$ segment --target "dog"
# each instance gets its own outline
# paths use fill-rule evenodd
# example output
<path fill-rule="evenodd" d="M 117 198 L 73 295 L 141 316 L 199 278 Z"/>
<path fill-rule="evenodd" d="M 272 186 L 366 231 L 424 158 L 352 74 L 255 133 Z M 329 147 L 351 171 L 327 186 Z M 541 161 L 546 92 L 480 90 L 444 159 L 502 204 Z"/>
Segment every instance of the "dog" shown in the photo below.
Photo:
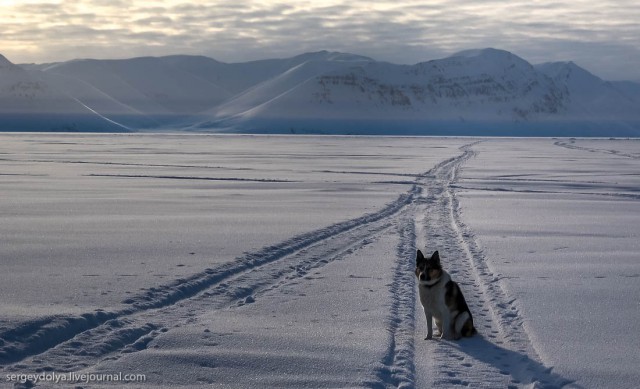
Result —
<path fill-rule="evenodd" d="M 415 274 L 419 283 L 419 297 L 426 317 L 428 331 L 425 339 L 433 339 L 433 318 L 440 333 L 440 338 L 449 340 L 453 339 L 458 340 L 463 336 L 469 337 L 477 332 L 473 324 L 473 318 L 460 288 L 458 284 L 452 280 L 449 274 L 442 269 L 439 253 L 435 251 L 430 258 L 426 259 L 419 249 L 417 253 Z"/>

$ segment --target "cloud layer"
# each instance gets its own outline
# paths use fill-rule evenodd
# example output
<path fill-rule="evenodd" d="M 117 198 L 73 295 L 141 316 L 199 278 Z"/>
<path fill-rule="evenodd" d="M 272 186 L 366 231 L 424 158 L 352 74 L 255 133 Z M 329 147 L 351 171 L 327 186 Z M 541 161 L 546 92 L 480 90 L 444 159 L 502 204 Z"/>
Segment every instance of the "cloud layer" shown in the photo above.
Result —
<path fill-rule="evenodd" d="M 640 79 L 640 3 L 634 0 L 604 1 L 488 1 L 484 0 L 388 1 L 372 1 L 294 0 L 256 1 L 252 0 L 208 1 L 195 4 L 180 0 L 146 1 L 94 0 L 0 0 L 0 52 L 15 62 L 45 62 L 81 58 L 115 58 L 183 53 L 205 55 L 228 62 L 274 57 L 283 57 L 324 49 L 356 53 L 396 63 L 413 63 L 441 57 L 466 48 L 494 47 L 509 50 L 534 63 L 558 60 L 572 60 L 606 79 Z"/>

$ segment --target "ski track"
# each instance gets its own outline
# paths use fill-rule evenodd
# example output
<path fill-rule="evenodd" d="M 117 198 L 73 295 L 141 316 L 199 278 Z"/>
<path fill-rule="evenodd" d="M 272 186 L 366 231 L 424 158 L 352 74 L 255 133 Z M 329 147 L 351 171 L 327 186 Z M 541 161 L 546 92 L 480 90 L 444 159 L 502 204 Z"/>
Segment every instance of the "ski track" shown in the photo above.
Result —
<path fill-rule="evenodd" d="M 235 260 L 159 287 L 154 287 L 124 301 L 125 308 L 111 312 L 99 310 L 78 316 L 41 318 L 0 333 L 0 370 L 7 372 L 77 371 L 90 368 L 101 361 L 118 359 L 125 354 L 142 350 L 159 334 L 197 321 L 196 312 L 258 303 L 264 293 L 295 283 L 313 270 L 346 257 L 393 229 L 400 236 L 389 293 L 391 301 L 389 313 L 385 321 L 388 337 L 386 353 L 373 372 L 378 381 L 368 385 L 377 388 L 445 387 L 559 388 L 571 383 L 542 364 L 525 330 L 525 325 L 517 304 L 500 285 L 500 275 L 493 272 L 472 233 L 463 223 L 459 204 L 454 191 L 459 168 L 474 155 L 473 143 L 461 148 L 462 154 L 441 162 L 427 173 L 416 176 L 411 189 L 377 212 L 293 237 L 280 243 L 240 257 Z M 417 328 L 424 327 L 425 319 L 418 301 L 413 267 L 416 247 L 428 251 L 440 250 L 444 267 L 461 286 L 474 317 L 479 334 L 457 342 L 441 340 L 426 341 Z"/>

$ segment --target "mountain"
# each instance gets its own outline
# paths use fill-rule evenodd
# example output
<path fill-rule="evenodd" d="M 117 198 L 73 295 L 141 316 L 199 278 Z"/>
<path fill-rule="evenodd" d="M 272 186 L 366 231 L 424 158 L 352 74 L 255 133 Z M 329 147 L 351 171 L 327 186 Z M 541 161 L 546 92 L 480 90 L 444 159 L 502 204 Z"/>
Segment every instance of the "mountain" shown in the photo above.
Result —
<path fill-rule="evenodd" d="M 496 135 L 636 136 L 640 134 L 640 104 L 618 91 L 622 88 L 606 82 L 573 64 L 570 72 L 549 64 L 534 66 L 518 56 L 503 50 L 483 49 L 464 51 L 443 59 L 428 61 L 411 66 L 369 61 L 323 64 L 307 62 L 258 85 L 210 111 L 210 118 L 194 125 L 195 129 L 222 128 L 227 131 L 262 132 L 366 133 Z M 632 83 L 624 85 L 628 95 L 635 93 Z"/>
<path fill-rule="evenodd" d="M 176 116 L 192 114 L 209 108 L 231 97 L 231 93 L 215 83 L 174 66 L 163 58 L 143 57 L 125 60 L 78 60 L 53 65 L 42 70 L 48 74 L 53 74 L 76 78 L 92 86 L 125 105 L 130 107 L 151 117 Z"/>
<path fill-rule="evenodd" d="M 85 96 L 89 100 L 97 93 L 73 80 L 56 80 L 43 73 L 26 71 L 7 60 L 4 56 L 0 55 L 0 129 L 8 131 L 129 131 L 127 127 L 111 120 L 97 113 L 72 95 L 74 93 Z"/>
<path fill-rule="evenodd" d="M 635 103 L 640 103 L 640 82 L 622 81 L 613 81 L 609 82 L 612 86 L 623 94 L 626 98 Z"/>
<path fill-rule="evenodd" d="M 270 102 L 278 99 L 295 89 L 302 84 L 309 80 L 314 80 L 325 73 L 359 64 L 364 64 L 370 61 L 365 60 L 361 61 L 346 61 L 348 62 L 319 59 L 320 60 L 312 59 L 298 64 L 293 63 L 291 68 L 250 88 L 212 110 L 211 113 L 220 116 L 232 116 L 240 114 L 246 111 L 259 109 L 262 106 L 267 106 Z M 280 116 L 285 115 L 297 108 L 290 105 L 283 110 L 270 112 L 269 114 Z M 295 101 L 288 103 L 295 104 Z"/>
<path fill-rule="evenodd" d="M 162 61 L 191 74 L 221 86 L 234 95 L 242 92 L 255 85 L 279 75 L 305 62 L 314 61 L 330 63 L 341 62 L 374 61 L 370 58 L 351 54 L 325 51 L 306 53 L 290 58 L 261 60 L 242 63 L 224 63 L 205 57 L 183 56 L 172 56 L 160 58 Z"/>
<path fill-rule="evenodd" d="M 353 133 L 364 132 L 393 132 L 418 133 L 422 131 L 489 130 L 544 119 L 566 111 L 566 91 L 521 58 L 504 51 L 488 49 L 462 52 L 441 60 L 436 60 L 410 66 L 368 61 L 348 63 L 333 63 L 328 72 L 316 63 L 308 62 L 264 83 L 211 111 L 215 119 L 199 124 L 199 128 L 220 126 L 234 128 L 243 128 L 254 131 L 260 129 L 277 131 L 280 126 L 298 131 L 331 131 L 332 127 Z"/>
<path fill-rule="evenodd" d="M 445 58 L 409 65 L 398 65 L 352 54 L 324 51 L 308 53 L 289 58 L 263 60 L 241 63 L 225 63 L 206 57 L 181 55 L 113 60 L 77 60 L 51 64 L 14 66 L 7 61 L 0 62 L 0 80 L 16 80 L 1 74 L 18 71 L 58 92 L 60 101 L 72 101 L 99 117 L 128 128 L 139 129 L 179 129 L 220 132 L 267 132 L 385 134 L 574 136 L 640 136 L 640 84 L 632 82 L 606 82 L 570 61 L 534 65 L 510 52 L 489 48 L 463 51 Z M 21 99 L 15 96 L 5 98 L 8 107 Z M 41 105 L 42 110 L 53 108 Z"/>
<path fill-rule="evenodd" d="M 638 102 L 633 99 L 639 95 L 637 90 L 628 89 L 626 94 L 623 83 L 614 84 L 603 80 L 572 62 L 556 62 L 537 65 L 537 69 L 551 78 L 560 86 L 565 87 L 570 92 L 568 104 L 568 114 L 581 117 L 601 118 L 607 120 L 631 119 L 637 115 Z"/>
<path fill-rule="evenodd" d="M 28 73 L 47 78 L 53 84 L 99 114 L 125 126 L 138 129 L 155 128 L 193 122 L 198 115 L 231 100 L 255 85 L 285 73 L 292 68 L 308 61 L 317 61 L 329 64 L 335 61 L 345 62 L 372 59 L 348 54 L 323 51 L 314 53 L 308 53 L 291 58 L 266 60 L 235 64 L 227 64 L 207 57 L 178 55 L 162 57 L 146 57 L 118 60 L 94 60 L 88 59 L 39 65 L 33 64 L 22 66 Z"/>

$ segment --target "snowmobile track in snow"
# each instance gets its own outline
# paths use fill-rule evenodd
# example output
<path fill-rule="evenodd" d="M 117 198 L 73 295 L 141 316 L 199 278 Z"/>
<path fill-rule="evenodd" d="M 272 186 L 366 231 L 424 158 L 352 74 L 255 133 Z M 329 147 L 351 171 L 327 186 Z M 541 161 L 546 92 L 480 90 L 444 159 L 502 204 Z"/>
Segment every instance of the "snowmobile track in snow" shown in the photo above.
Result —
<path fill-rule="evenodd" d="M 77 316 L 54 316 L 28 322 L 0 334 L 0 363 L 8 371 L 26 370 L 35 371 L 71 371 L 90 366 L 118 352 L 134 351 L 145 347 L 149 340 L 169 327 L 188 323 L 198 304 L 203 304 L 202 309 L 223 308 L 233 304 L 240 305 L 254 302 L 256 295 L 306 275 L 311 270 L 343 257 L 375 240 L 377 235 L 391 227 L 390 218 L 411 204 L 420 190 L 419 186 L 414 187 L 377 212 L 335 224 L 325 228 L 299 235 L 252 253 L 248 253 L 232 261 L 187 277 L 178 279 L 162 286 L 149 288 L 146 292 L 126 299 L 121 310 L 109 312 L 98 310 Z"/>
<path fill-rule="evenodd" d="M 388 231 L 397 231 L 399 238 L 392 281 L 389 287 L 391 302 L 385 325 L 389 333 L 386 353 L 374 373 L 378 381 L 373 387 L 517 387 L 533 385 L 537 387 L 561 387 L 569 382 L 555 374 L 541 363 L 526 332 L 516 302 L 507 295 L 499 284 L 500 277 L 491 271 L 471 232 L 462 222 L 461 210 L 452 186 L 462 165 L 475 155 L 471 144 L 461 148 L 462 154 L 441 162 L 428 172 L 418 176 L 412 188 L 379 211 L 296 236 L 279 243 L 239 257 L 232 261 L 145 291 L 122 302 L 125 308 L 111 312 L 98 310 L 81 316 L 51 317 L 29 322 L 0 334 L 0 363 L 5 371 L 75 371 L 93 366 L 106 359 L 118 359 L 121 355 L 142 350 L 159 334 L 195 321 L 195 313 L 254 303 L 266 292 L 294 282 L 320 267 L 343 258 L 374 241 Z M 423 340 L 425 333 L 418 333 L 425 320 L 417 299 L 416 283 L 413 271 L 416 247 L 428 250 L 440 250 L 444 267 L 461 286 L 471 309 L 479 335 L 457 342 Z"/>
<path fill-rule="evenodd" d="M 419 210 L 416 220 L 416 246 L 429 252 L 439 250 L 445 268 L 460 285 L 474 317 L 474 323 L 479 333 L 473 337 L 456 342 L 441 340 L 429 341 L 423 340 L 424 333 L 415 332 L 415 353 L 425 353 L 415 359 L 416 363 L 425 363 L 429 366 L 416 366 L 416 385 L 423 387 L 502 387 L 515 388 L 519 387 L 556 388 L 567 385 L 571 382 L 554 373 L 542 363 L 523 325 L 524 321 L 515 300 L 508 295 L 500 284 L 501 276 L 492 271 L 482 250 L 477 244 L 472 231 L 462 222 L 461 209 L 452 184 L 456 182 L 462 165 L 475 155 L 472 144 L 460 148 L 465 152 L 459 157 L 444 164 L 435 170 L 430 182 L 425 183 L 424 193 L 426 197 L 417 199 Z M 417 302 L 416 320 L 426 322 L 421 307 Z"/>

